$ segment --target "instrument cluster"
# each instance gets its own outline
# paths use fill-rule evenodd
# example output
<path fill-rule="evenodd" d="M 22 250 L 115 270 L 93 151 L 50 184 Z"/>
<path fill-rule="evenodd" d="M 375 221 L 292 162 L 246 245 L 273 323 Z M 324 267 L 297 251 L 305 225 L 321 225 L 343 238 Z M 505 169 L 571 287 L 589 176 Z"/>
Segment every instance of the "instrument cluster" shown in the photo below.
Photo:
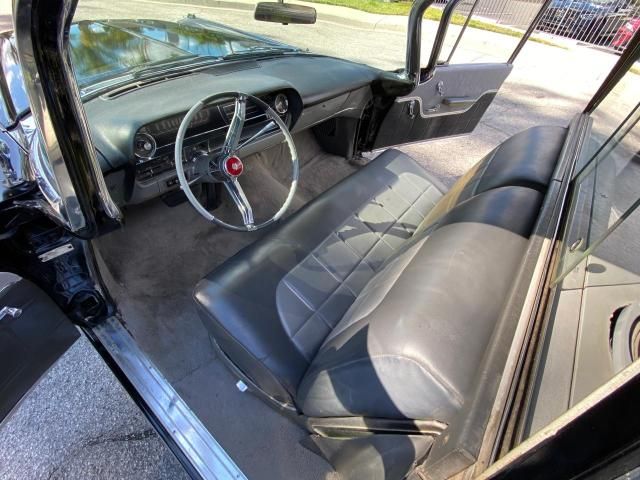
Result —
<path fill-rule="evenodd" d="M 175 173 L 175 163 L 174 152 L 176 135 L 186 112 L 158 120 L 143 126 L 135 134 L 133 142 L 135 180 L 138 190 L 145 191 L 144 198 L 157 195 L 176 187 L 178 183 Z M 235 102 L 230 102 L 208 106 L 199 111 L 193 119 L 185 136 L 183 156 L 183 163 L 187 163 L 198 152 L 216 150 L 222 146 L 235 109 Z M 286 125 L 291 125 L 290 102 L 289 95 L 283 91 L 260 97 L 267 104 L 284 120 Z M 246 106 L 245 123 L 244 128 L 248 136 L 267 123 L 267 118 L 261 107 L 249 101 Z"/>

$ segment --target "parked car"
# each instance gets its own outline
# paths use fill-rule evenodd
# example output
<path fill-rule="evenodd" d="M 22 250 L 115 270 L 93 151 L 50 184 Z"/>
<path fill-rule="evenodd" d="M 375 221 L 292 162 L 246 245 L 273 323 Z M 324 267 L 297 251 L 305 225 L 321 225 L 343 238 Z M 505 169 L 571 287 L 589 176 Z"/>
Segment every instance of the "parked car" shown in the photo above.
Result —
<path fill-rule="evenodd" d="M 628 6 L 616 0 L 612 1 L 582 0 L 553 0 L 539 23 L 541 29 L 583 41 L 596 42 L 612 37 L 624 23 L 627 18 Z"/>
<path fill-rule="evenodd" d="M 88 338 L 192 478 L 225 479 L 323 478 L 409 480 L 453 478 L 607 478 L 625 474 L 638 464 L 640 373 L 638 338 L 640 318 L 638 114 L 615 103 L 640 51 L 637 33 L 587 106 L 567 125 L 540 125 L 507 138 L 449 188 L 396 145 L 467 134 L 476 127 L 511 71 L 526 36 L 504 62 L 457 64 L 437 61 L 457 0 L 446 3 L 429 62 L 421 63 L 421 18 L 430 0 L 415 0 L 409 20 L 405 69 L 389 71 L 269 40 L 290 27 L 301 37 L 314 31 L 329 42 L 313 8 L 297 4 L 259 3 L 253 13 L 241 8 L 228 15 L 251 33 L 184 12 L 182 3 L 166 2 L 177 19 L 103 17 L 105 6 L 68 0 L 47 1 L 14 0 L 15 32 L 0 36 L 0 165 L 3 177 L 0 206 L 0 302 L 0 418 L 6 418 L 42 374 L 81 334 Z M 169 18 L 158 2 L 140 2 L 142 11 Z"/>
<path fill-rule="evenodd" d="M 611 46 L 618 50 L 624 50 L 631 40 L 636 32 L 640 29 L 640 17 L 636 17 L 628 20 L 618 29 L 618 31 L 611 41 Z"/>

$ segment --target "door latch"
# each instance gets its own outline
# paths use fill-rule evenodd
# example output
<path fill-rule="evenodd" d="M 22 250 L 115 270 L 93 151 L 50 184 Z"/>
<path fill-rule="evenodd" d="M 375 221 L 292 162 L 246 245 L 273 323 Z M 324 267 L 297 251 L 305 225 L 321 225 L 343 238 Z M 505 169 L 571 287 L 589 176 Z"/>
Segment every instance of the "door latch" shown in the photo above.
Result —
<path fill-rule="evenodd" d="M 416 116 L 416 104 L 417 104 L 416 100 L 410 100 L 408 104 L 408 115 L 410 119 L 414 119 Z"/>

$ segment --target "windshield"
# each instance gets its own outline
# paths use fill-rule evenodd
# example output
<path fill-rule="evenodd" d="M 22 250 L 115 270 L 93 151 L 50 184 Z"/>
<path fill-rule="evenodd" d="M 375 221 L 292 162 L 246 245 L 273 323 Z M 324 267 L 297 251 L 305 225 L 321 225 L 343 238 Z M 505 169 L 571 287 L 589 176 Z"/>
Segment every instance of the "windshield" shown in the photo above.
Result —
<path fill-rule="evenodd" d="M 331 17 L 321 16 L 323 4 L 310 4 L 318 9 L 320 19 L 313 25 L 282 24 L 256 21 L 254 17 L 255 2 L 241 1 L 225 3 L 223 7 L 214 2 L 207 6 L 164 0 L 111 1 L 79 0 L 70 34 L 72 57 L 79 86 L 86 93 L 95 87 L 132 78 L 133 74 L 142 75 L 149 69 L 157 71 L 159 67 L 186 67 L 195 62 L 223 62 L 236 55 L 286 53 L 300 54 L 307 53 L 328 55 L 368 64 L 388 71 L 404 67 L 406 36 L 406 18 L 399 16 L 396 31 L 386 30 L 384 36 L 362 28 L 357 16 L 367 14 L 353 10 L 352 17 L 335 21 Z"/>
<path fill-rule="evenodd" d="M 276 42 L 242 33 L 218 24 L 195 18 L 185 18 L 176 22 L 148 19 L 85 20 L 74 23 L 71 27 L 69 36 L 72 58 L 78 83 L 81 88 L 134 72 L 142 73 L 150 67 L 158 67 L 174 65 L 204 57 L 217 60 L 233 55 L 256 51 L 282 51 L 295 49 Z"/>

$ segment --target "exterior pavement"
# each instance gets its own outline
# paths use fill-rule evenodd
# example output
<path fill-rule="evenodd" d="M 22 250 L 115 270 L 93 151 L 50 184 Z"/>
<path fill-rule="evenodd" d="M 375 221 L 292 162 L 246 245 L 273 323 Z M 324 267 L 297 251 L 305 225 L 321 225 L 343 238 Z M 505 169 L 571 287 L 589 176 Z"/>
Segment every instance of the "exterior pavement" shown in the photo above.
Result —
<path fill-rule="evenodd" d="M 82 478 L 124 478 L 157 479 L 182 478 L 184 474 L 171 454 L 86 340 L 80 340 L 42 380 L 0 430 L 0 479 Z M 498 143 L 514 133 L 534 125 L 551 124 L 566 125 L 574 115 L 582 109 L 617 59 L 614 55 L 564 42 L 565 49 L 530 42 L 522 52 L 511 75 L 476 130 L 469 136 L 410 145 L 401 147 L 449 184 Z M 298 46 L 386 68 L 400 68 L 404 63 L 406 18 L 375 15 L 340 7 L 316 4 L 319 22 L 312 26 L 284 26 L 254 22 L 248 11 L 254 7 L 245 0 L 230 2 L 210 0 L 163 0 L 113 1 L 81 0 L 77 15 L 84 18 L 137 17 L 176 19 L 190 13 L 244 29 L 257 31 Z M 470 28 L 454 61 L 463 62 L 505 61 L 518 39 Z M 639 81 L 628 78 L 616 99 L 621 114 L 630 108 L 630 98 L 638 98 Z M 0 32 L 10 24 L 10 0 L 0 0 Z M 435 31 L 434 22 L 425 22 L 423 44 L 427 46 Z M 424 48 L 423 57 L 425 61 L 429 52 Z"/>
<path fill-rule="evenodd" d="M 87 340 L 83 336 L 60 360 L 35 387 L 14 412 L 2 425 L 0 431 L 0 476 L 3 480 L 74 479 L 184 479 L 188 478 L 175 458 Z"/>

